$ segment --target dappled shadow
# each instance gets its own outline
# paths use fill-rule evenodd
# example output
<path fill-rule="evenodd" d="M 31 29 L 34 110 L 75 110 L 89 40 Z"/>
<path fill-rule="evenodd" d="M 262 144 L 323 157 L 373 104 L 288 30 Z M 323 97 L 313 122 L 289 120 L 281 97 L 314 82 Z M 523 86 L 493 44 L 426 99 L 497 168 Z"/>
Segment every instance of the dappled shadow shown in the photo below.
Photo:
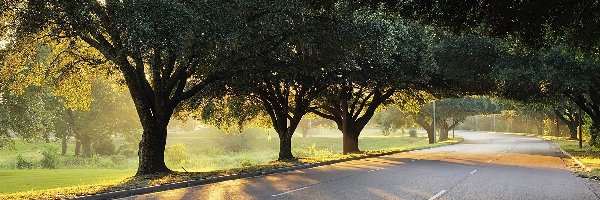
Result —
<path fill-rule="evenodd" d="M 549 187 L 547 182 L 542 185 L 537 180 L 550 181 L 556 174 L 563 178 L 572 176 L 562 159 L 563 155 L 550 143 L 538 139 L 521 136 L 500 136 L 493 143 L 485 139 L 470 139 L 462 144 L 412 152 L 345 162 L 336 164 L 257 177 L 233 180 L 210 184 L 166 191 L 128 198 L 132 199 L 294 199 L 426 199 L 439 192 L 440 184 L 458 184 L 462 180 L 467 178 L 474 169 L 497 172 L 493 173 L 480 172 L 482 176 L 494 177 L 491 179 L 475 179 L 474 182 L 491 187 L 500 183 L 505 184 L 515 180 L 520 180 L 517 185 L 523 183 L 538 187 Z M 555 191 L 567 194 L 573 193 L 561 187 Z M 509 189 L 521 192 L 522 188 L 510 186 Z"/>

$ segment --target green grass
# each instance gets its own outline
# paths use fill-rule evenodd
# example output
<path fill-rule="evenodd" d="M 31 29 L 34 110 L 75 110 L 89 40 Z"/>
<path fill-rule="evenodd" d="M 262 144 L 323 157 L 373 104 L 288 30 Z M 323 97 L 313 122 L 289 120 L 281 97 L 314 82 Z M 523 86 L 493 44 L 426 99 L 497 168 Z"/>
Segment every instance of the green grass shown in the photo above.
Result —
<path fill-rule="evenodd" d="M 107 169 L 33 169 L 29 170 L 0 170 L 0 180 L 2 180 L 2 187 L 0 187 L 0 193 L 5 193 L 26 191 L 56 188 L 66 187 L 79 185 L 83 185 L 107 183 L 112 183 L 116 181 L 121 181 L 135 174 L 135 171 L 130 169 L 125 170 Z"/>
<path fill-rule="evenodd" d="M 241 136 L 225 135 L 216 131 L 204 130 L 182 133 L 170 133 L 167 146 L 175 144 L 184 144 L 189 159 L 183 163 L 168 163 L 169 167 L 177 172 L 163 176 L 151 177 L 147 179 L 132 176 L 137 166 L 137 157 L 132 157 L 119 160 L 112 156 L 97 156 L 90 158 L 78 158 L 71 155 L 62 156 L 60 169 L 39 169 L 39 164 L 36 165 L 38 169 L 20 170 L 14 170 L 16 155 L 20 154 L 30 162 L 37 163 L 42 159 L 41 152 L 47 144 L 59 146 L 59 142 L 43 143 L 26 143 L 18 140 L 14 149 L 0 149 L 0 176 L 2 183 L 0 190 L 0 199 L 73 197 L 77 195 L 89 194 L 161 184 L 208 177 L 216 175 L 224 175 L 241 172 L 276 168 L 295 164 L 319 162 L 393 151 L 400 151 L 427 148 L 459 142 L 463 139 L 458 139 L 433 145 L 427 144 L 427 137 L 409 137 L 398 134 L 391 136 L 381 136 L 377 129 L 368 129 L 359 140 L 360 149 L 364 151 L 362 154 L 340 155 L 342 147 L 341 136 L 337 131 L 321 131 L 313 137 L 293 137 L 293 154 L 299 158 L 299 163 L 287 163 L 273 162 L 277 157 L 279 143 L 275 134 L 268 141 L 268 135 L 263 132 L 258 131 Z M 183 167 L 192 173 L 181 173 Z"/>
<path fill-rule="evenodd" d="M 590 169 L 589 173 L 584 171 L 582 173 L 583 176 L 591 176 L 600 177 L 600 148 L 596 147 L 591 147 L 585 140 L 582 144 L 583 148 L 579 148 L 579 143 L 575 140 L 568 140 L 567 138 L 549 137 L 545 138 L 551 139 L 554 143 L 558 145 L 564 150 L 582 162 L 586 167 Z"/>

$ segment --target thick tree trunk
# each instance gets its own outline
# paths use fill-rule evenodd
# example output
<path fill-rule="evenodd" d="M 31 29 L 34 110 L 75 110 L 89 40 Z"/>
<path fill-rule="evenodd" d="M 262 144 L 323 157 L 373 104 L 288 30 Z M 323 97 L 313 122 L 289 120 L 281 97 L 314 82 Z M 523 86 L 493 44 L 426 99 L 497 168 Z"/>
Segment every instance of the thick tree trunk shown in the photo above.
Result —
<path fill-rule="evenodd" d="M 445 119 L 442 119 L 442 123 L 440 125 L 439 137 L 439 141 L 444 141 L 448 140 L 448 132 L 450 128 L 449 128 L 448 124 L 447 124 Z"/>
<path fill-rule="evenodd" d="M 292 134 L 289 134 L 288 131 L 280 131 L 282 132 L 278 132 L 279 138 L 280 139 L 279 150 L 278 161 L 291 161 L 295 160 L 295 158 L 292 153 Z"/>
<path fill-rule="evenodd" d="M 91 138 L 87 137 L 89 136 L 85 136 L 80 139 L 81 146 L 81 155 L 85 157 L 90 157 L 91 155 Z"/>
<path fill-rule="evenodd" d="M 360 134 L 360 132 L 352 130 L 348 129 L 350 130 L 345 130 L 347 131 L 343 133 L 343 153 L 345 154 L 352 153 L 356 153 L 360 152 L 358 140 L 358 138 Z"/>
<path fill-rule="evenodd" d="M 142 138 L 139 144 L 139 152 L 138 150 L 139 162 L 138 169 L 136 175 L 140 175 L 155 174 L 171 172 L 171 171 L 166 165 L 164 161 L 164 153 L 166 144 L 167 132 L 167 125 L 159 127 L 156 124 L 153 129 L 145 128 L 143 131 Z"/>
<path fill-rule="evenodd" d="M 568 124 L 567 126 L 569 130 L 570 134 L 570 135 L 569 139 L 573 140 L 577 140 L 578 138 L 577 125 L 573 124 Z"/>
<path fill-rule="evenodd" d="M 341 128 L 340 131 L 342 131 L 343 137 L 343 153 L 345 154 L 352 153 L 356 153 L 360 152 L 358 139 L 362 130 L 363 130 L 365 125 L 357 121 L 355 121 L 351 119 L 344 118 L 341 122 L 342 122 L 341 127 L 339 124 L 337 129 Z M 345 115 L 348 116 L 350 115 Z"/>
<path fill-rule="evenodd" d="M 439 141 L 445 141 L 449 139 L 448 134 L 448 129 L 443 128 L 443 129 L 440 130 Z"/>
<path fill-rule="evenodd" d="M 68 138 L 66 133 L 63 133 L 63 134 L 61 138 L 61 155 L 66 155 L 67 150 L 67 146 Z"/>
<path fill-rule="evenodd" d="M 434 144 L 435 142 L 435 138 L 434 134 L 433 129 L 429 128 L 426 128 L 426 131 L 428 136 L 428 140 L 429 144 Z"/>

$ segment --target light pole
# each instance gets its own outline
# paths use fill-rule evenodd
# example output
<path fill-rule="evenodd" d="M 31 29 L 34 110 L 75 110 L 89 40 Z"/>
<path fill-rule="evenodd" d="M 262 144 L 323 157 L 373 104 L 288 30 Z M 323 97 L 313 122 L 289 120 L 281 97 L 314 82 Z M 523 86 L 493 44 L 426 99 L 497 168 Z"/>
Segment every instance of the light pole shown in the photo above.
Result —
<path fill-rule="evenodd" d="M 581 107 L 579 107 L 578 118 L 578 128 L 579 142 L 579 146 L 581 150 L 582 148 L 582 122 Z"/>
<path fill-rule="evenodd" d="M 455 136 L 455 129 L 454 124 L 455 126 L 454 122 L 455 123 L 453 118 L 451 118 L 452 120 L 452 124 L 451 122 L 452 128 L 452 137 L 454 140 Z"/>
<path fill-rule="evenodd" d="M 493 131 L 496 132 L 496 116 L 497 115 L 493 114 Z"/>
<path fill-rule="evenodd" d="M 478 127 L 478 115 L 476 115 L 475 118 L 475 131 L 477 131 Z"/>
<path fill-rule="evenodd" d="M 433 102 L 433 142 L 436 143 L 436 112 L 435 99 Z"/>

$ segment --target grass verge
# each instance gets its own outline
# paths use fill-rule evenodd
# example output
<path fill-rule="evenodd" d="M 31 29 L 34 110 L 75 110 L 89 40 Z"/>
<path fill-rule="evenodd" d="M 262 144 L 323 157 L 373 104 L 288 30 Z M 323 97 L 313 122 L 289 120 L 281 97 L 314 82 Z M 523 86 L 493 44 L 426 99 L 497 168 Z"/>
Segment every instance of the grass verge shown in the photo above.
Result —
<path fill-rule="evenodd" d="M 557 145 L 565 151 L 569 153 L 580 161 L 591 171 L 580 171 L 581 175 L 585 176 L 596 177 L 600 177 L 600 148 L 596 147 L 592 147 L 586 142 L 583 143 L 583 148 L 579 148 L 579 143 L 575 140 L 568 140 L 567 138 L 553 137 L 545 137 L 546 139 L 550 139 Z"/>
<path fill-rule="evenodd" d="M 299 157 L 298 162 L 274 162 L 264 165 L 259 165 L 206 172 L 176 172 L 160 175 L 137 177 L 130 177 L 118 180 L 114 180 L 105 179 L 106 181 L 96 184 L 88 184 L 82 183 L 82 185 L 42 190 L 36 190 L 6 194 L 0 194 L 0 199 L 57 199 L 72 198 L 78 196 L 103 193 L 124 190 L 139 188 L 192 180 L 196 180 L 242 173 L 267 170 L 304 164 L 310 164 L 320 162 L 360 157 L 370 155 L 377 155 L 385 153 L 390 153 L 431 148 L 459 143 L 463 141 L 462 137 L 434 144 L 415 143 L 411 145 L 394 148 L 389 148 L 378 150 L 368 150 L 361 153 L 353 154 L 337 154 L 315 157 Z M 33 178 L 28 181 L 34 182 L 47 178 L 47 175 L 36 175 L 32 174 L 31 176 L 37 176 L 37 178 Z M 94 173 L 92 168 L 81 171 L 87 174 Z M 32 172 L 34 170 L 25 170 L 24 173 Z M 63 174 L 58 173 L 55 175 L 65 177 Z M 71 174 L 65 178 L 74 178 Z M 114 178 L 111 172 L 107 174 Z M 73 169 L 67 169 L 65 171 L 75 170 Z"/>

